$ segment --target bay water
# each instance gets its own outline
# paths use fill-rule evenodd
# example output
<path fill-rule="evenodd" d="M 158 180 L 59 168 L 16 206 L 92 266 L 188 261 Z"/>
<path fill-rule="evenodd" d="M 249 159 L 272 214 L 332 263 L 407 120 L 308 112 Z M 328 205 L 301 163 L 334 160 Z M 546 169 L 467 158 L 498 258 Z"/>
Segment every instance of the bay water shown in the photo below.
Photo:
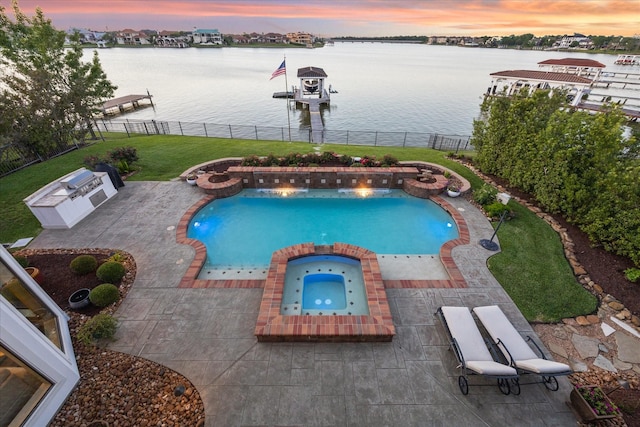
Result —
<path fill-rule="evenodd" d="M 331 130 L 437 133 L 451 135 L 471 135 L 473 120 L 478 117 L 482 97 L 491 82 L 490 73 L 505 70 L 538 69 L 538 62 L 548 59 L 572 57 L 592 59 L 604 63 L 607 71 L 621 71 L 620 66 L 614 66 L 615 55 L 500 49 L 489 49 L 415 44 L 356 42 L 336 42 L 334 46 L 312 49 L 272 48 L 111 48 L 98 50 L 100 60 L 108 78 L 118 87 L 115 96 L 151 93 L 155 107 L 130 112 L 122 118 L 239 125 L 286 127 L 289 120 L 293 128 L 308 126 L 307 112 L 289 108 L 285 99 L 273 99 L 272 94 L 299 86 L 296 69 L 308 66 L 322 67 L 327 74 L 326 84 L 339 92 L 331 95 L 331 106 L 323 112 L 324 128 Z M 287 75 L 270 80 L 271 74 L 286 56 Z M 86 50 L 87 61 L 93 51 Z"/>

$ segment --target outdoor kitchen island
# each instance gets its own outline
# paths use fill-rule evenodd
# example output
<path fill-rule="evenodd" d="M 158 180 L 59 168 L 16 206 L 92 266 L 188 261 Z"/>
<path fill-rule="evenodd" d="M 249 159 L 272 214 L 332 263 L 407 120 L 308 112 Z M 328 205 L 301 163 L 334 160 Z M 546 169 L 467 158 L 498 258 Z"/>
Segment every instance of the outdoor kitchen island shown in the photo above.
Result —
<path fill-rule="evenodd" d="M 72 227 L 117 193 L 116 189 L 107 172 L 94 172 L 81 168 L 64 176 L 40 189 L 23 200 L 44 228 L 57 229 L 67 229 Z"/>

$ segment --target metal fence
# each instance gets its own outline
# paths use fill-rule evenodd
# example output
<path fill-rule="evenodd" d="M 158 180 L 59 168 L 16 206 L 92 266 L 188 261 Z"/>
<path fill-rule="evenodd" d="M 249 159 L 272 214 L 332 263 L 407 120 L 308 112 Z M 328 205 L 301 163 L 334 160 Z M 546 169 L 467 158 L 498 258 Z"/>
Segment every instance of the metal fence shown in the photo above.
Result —
<path fill-rule="evenodd" d="M 0 146 L 0 177 L 4 176 L 35 163 L 41 162 L 47 159 L 53 158 L 86 145 L 92 144 L 96 141 L 88 141 L 84 143 L 72 142 L 68 144 L 62 144 L 52 148 L 46 152 L 35 152 L 28 150 L 22 145 L 15 143 L 11 143 Z"/>
<path fill-rule="evenodd" d="M 147 120 L 111 120 L 101 119 L 94 122 L 96 132 L 103 133 L 119 134 L 124 138 L 142 135 L 174 135 L 257 140 L 265 140 L 307 142 L 320 142 L 312 140 L 311 129 L 239 125 Z M 469 136 L 434 134 L 436 133 L 333 130 L 322 130 L 323 143 L 365 146 L 415 147 L 429 148 L 444 151 L 474 150 Z M 33 153 L 16 144 L 7 144 L 0 147 L 0 177 L 4 176 L 30 165 L 65 153 L 97 141 L 88 141 L 84 143 L 73 142 L 65 146 L 59 146 L 46 153 Z"/>
<path fill-rule="evenodd" d="M 312 140 L 311 129 L 302 129 L 282 127 L 275 127 L 183 122 L 178 121 L 132 120 L 96 120 L 95 125 L 99 132 L 123 133 L 129 136 L 136 136 L 141 134 L 152 135 L 158 134 L 258 140 L 273 140 L 287 142 L 291 141 L 300 142 L 320 142 Z M 469 136 L 435 134 L 437 133 L 333 130 L 324 129 L 322 133 L 324 143 L 348 145 L 402 147 L 420 147 L 446 151 L 473 150 Z"/>

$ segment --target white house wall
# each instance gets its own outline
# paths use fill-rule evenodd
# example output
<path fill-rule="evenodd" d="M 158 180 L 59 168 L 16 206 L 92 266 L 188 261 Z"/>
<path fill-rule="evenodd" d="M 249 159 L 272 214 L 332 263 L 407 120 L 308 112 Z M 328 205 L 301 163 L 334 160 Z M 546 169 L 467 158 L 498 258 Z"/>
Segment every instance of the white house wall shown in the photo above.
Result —
<path fill-rule="evenodd" d="M 62 405 L 77 383 L 80 377 L 74 354 L 66 315 L 4 248 L 0 248 L 0 257 L 13 273 L 56 315 L 59 327 L 60 339 L 63 349 L 57 347 L 4 298 L 0 296 L 0 341 L 4 347 L 52 383 L 51 388 L 32 412 L 23 425 L 25 427 L 38 427 L 47 425 Z"/>

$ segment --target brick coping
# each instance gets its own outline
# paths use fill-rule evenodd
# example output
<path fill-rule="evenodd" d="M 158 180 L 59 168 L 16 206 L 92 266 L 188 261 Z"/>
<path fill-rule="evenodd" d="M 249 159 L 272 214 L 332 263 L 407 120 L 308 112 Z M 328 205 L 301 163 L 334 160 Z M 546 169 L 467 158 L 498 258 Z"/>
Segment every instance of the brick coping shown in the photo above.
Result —
<path fill-rule="evenodd" d="M 331 246 L 316 246 L 312 243 L 304 243 L 284 248 L 274 252 L 266 281 L 254 334 L 259 341 L 309 341 L 318 342 L 373 341 L 378 342 L 391 341 L 395 333 L 395 329 L 375 252 L 349 244 L 337 243 Z M 369 311 L 369 315 L 284 315 L 280 314 L 287 266 L 290 260 L 316 254 L 329 254 L 343 256 L 360 261 Z"/>

